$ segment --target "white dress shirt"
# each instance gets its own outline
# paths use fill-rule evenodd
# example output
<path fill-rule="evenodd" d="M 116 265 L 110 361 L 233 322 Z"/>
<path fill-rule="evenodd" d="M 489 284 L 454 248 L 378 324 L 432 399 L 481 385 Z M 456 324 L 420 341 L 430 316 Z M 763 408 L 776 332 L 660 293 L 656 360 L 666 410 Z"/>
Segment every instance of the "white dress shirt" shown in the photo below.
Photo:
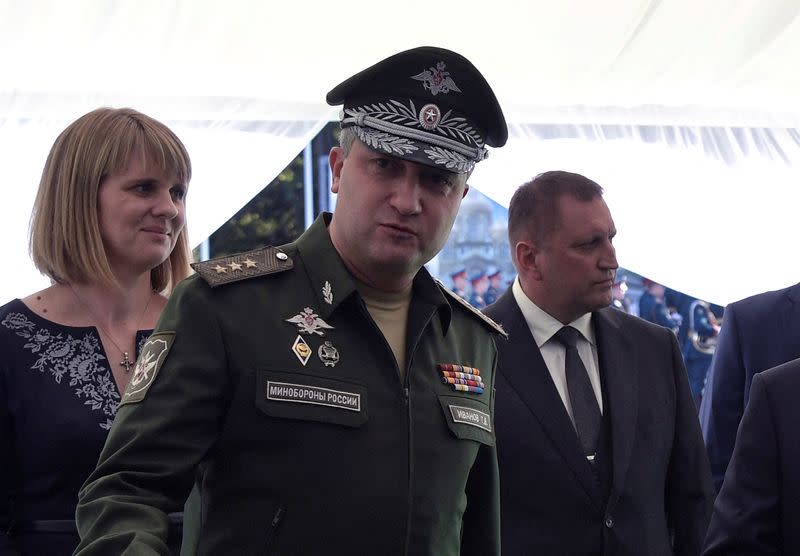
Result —
<path fill-rule="evenodd" d="M 512 286 L 512 291 L 537 345 L 568 414 L 574 425 L 573 413 L 566 382 L 565 367 L 565 358 L 566 348 L 553 336 L 565 325 L 541 309 L 525 295 L 517 277 Z M 601 412 L 603 412 L 603 405 L 596 342 L 593 328 L 591 324 L 591 313 L 587 313 L 568 324 L 580 332 L 581 336 L 577 344 L 577 350 L 586 369 Z"/>

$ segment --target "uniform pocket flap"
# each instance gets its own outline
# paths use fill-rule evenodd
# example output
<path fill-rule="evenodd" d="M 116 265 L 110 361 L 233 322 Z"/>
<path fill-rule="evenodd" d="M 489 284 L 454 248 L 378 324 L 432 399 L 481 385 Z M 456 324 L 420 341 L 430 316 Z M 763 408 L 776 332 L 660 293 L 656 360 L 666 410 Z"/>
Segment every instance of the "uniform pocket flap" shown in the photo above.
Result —
<path fill-rule="evenodd" d="M 458 396 L 440 395 L 439 399 L 445 418 L 450 429 L 458 438 L 474 440 L 491 446 L 495 445 L 494 425 L 490 407 L 484 403 L 474 399 Z"/>
<path fill-rule="evenodd" d="M 302 373 L 261 370 L 257 372 L 256 405 L 265 414 L 275 417 L 330 423 L 353 427 L 359 427 L 367 421 L 367 391 L 364 385 L 353 382 Z"/>

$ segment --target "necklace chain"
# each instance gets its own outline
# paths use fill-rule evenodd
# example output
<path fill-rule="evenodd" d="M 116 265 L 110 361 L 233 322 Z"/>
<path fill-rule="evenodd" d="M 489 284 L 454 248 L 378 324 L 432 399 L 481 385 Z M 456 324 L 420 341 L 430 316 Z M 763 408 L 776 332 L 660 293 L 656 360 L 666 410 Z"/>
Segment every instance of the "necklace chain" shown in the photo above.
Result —
<path fill-rule="evenodd" d="M 126 373 L 130 373 L 131 369 L 135 362 L 129 358 L 129 352 L 122 349 L 108 330 L 103 325 L 100 320 L 88 304 L 80 297 L 71 284 L 67 284 L 75 297 L 79 302 L 89 313 L 96 321 L 98 328 L 103 332 L 122 355 L 122 361 L 118 364 L 124 368 Z M 146 314 L 153 296 L 152 291 L 145 306 L 136 324 L 137 332 Z"/>

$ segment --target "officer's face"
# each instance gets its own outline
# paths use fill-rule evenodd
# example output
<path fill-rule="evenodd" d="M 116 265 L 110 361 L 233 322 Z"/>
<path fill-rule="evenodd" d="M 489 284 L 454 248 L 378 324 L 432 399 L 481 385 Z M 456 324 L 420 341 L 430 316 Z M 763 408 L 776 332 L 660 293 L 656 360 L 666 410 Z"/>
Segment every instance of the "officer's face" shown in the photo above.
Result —
<path fill-rule="evenodd" d="M 532 251 L 536 261 L 531 272 L 538 285 L 539 295 L 536 301 L 545 311 L 566 324 L 584 314 L 609 305 L 616 270 L 618 266 L 612 240 L 617 233 L 607 205 L 600 197 L 588 202 L 578 200 L 566 194 L 559 199 L 559 225 L 546 237 L 541 246 Z"/>
<path fill-rule="evenodd" d="M 336 209 L 330 228 L 332 241 L 350 270 L 360 279 L 373 286 L 387 287 L 387 281 L 407 285 L 422 265 L 429 261 L 442 247 L 451 229 L 462 199 L 468 190 L 465 176 L 410 162 L 371 150 L 356 140 L 347 157 L 339 146 L 331 150 L 329 159 L 333 174 L 332 191 L 338 195 Z"/>

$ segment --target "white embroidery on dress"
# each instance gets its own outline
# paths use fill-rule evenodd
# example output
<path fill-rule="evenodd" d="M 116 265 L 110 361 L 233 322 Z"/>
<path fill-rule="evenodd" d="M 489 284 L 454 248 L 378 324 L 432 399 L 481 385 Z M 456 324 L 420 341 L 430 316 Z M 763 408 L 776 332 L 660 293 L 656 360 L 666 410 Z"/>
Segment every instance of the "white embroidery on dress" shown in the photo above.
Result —
<path fill-rule="evenodd" d="M 107 364 L 103 363 L 106 359 L 102 352 L 97 335 L 87 331 L 82 338 L 74 338 L 69 334 L 59 333 L 55 334 L 46 328 L 38 326 L 21 313 L 15 312 L 7 315 L 0 324 L 15 332 L 19 336 L 27 340 L 23 347 L 39 356 L 31 368 L 43 373 L 48 371 L 59 385 L 66 375 L 69 379 L 68 385 L 74 389 L 74 394 L 94 411 L 101 411 L 106 418 L 105 423 L 99 423 L 100 427 L 107 430 L 110 428 L 120 400 L 113 377 Z M 146 339 L 142 338 L 139 342 L 139 350 Z"/>

